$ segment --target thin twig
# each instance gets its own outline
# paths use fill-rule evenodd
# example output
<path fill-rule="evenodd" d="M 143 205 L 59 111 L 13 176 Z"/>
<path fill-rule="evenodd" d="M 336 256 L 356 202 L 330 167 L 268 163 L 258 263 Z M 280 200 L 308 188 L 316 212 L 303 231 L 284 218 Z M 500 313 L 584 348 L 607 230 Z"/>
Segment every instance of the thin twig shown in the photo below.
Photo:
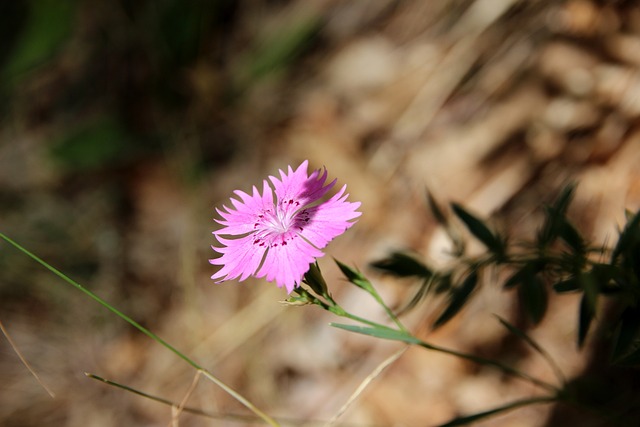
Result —
<path fill-rule="evenodd" d="M 337 420 L 352 404 L 362 393 L 371 382 L 383 372 L 383 370 L 396 361 L 410 346 L 407 345 L 386 359 L 375 368 L 361 383 L 345 403 L 339 410 L 327 423 L 325 427 L 328 427 L 334 424 Z"/>
<path fill-rule="evenodd" d="M 196 371 L 196 373 L 189 388 L 186 393 L 184 397 L 180 403 L 177 407 L 172 404 L 172 417 L 171 426 L 178 427 L 178 419 L 180 415 L 183 411 L 189 398 L 192 394 L 195 388 L 198 383 L 201 373 L 201 371 Z"/>
<path fill-rule="evenodd" d="M 22 252 L 35 261 L 66 282 L 76 288 L 150 338 L 166 348 L 197 370 L 201 371 L 203 375 L 221 388 L 262 419 L 265 423 L 274 427 L 279 427 L 278 423 L 265 413 L 260 410 L 248 400 L 198 364 L 193 360 L 154 333 L 119 310 L 100 297 L 42 259 L 1 232 L 0 237 L 17 249 Z"/>
<path fill-rule="evenodd" d="M 22 363 L 45 391 L 49 394 L 51 398 L 55 398 L 55 395 L 52 390 L 47 387 L 43 382 L 35 371 L 23 356 L 11 338 L 8 332 L 4 327 L 0 320 L 0 329 L 6 338 L 9 343 L 11 347 L 18 357 Z"/>
<path fill-rule="evenodd" d="M 208 418 L 241 423 L 252 423 L 252 425 L 261 421 L 261 418 L 255 415 L 247 415 L 232 413 L 227 413 L 223 414 L 204 411 L 202 409 L 184 406 L 181 411 Z M 150 400 L 176 408 L 180 405 L 168 399 L 156 396 L 110 380 L 106 379 L 94 374 L 85 372 L 86 376 L 92 379 L 97 380 L 103 383 L 143 397 Z M 283 417 L 279 417 L 277 421 L 284 425 L 301 426 L 308 427 L 318 425 L 325 425 L 326 421 L 321 420 L 299 419 Z M 339 425 L 343 427 L 381 427 L 381 426 L 370 424 L 360 424 L 340 423 Z"/>

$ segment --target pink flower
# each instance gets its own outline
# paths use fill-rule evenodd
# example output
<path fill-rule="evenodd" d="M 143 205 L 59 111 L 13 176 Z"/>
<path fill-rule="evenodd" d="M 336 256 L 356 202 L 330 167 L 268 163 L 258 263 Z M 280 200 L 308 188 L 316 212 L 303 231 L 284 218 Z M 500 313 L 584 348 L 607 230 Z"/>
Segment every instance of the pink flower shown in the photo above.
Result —
<path fill-rule="evenodd" d="M 250 276 L 265 277 L 267 281 L 275 281 L 278 287 L 284 286 L 290 294 L 300 283 L 310 264 L 323 255 L 321 249 L 355 223 L 350 221 L 362 215 L 355 210 L 360 206 L 360 202 L 347 202 L 346 185 L 332 197 L 325 201 L 320 200 L 334 186 L 336 180 L 325 185 L 327 174 L 326 168 L 321 176 L 318 169 L 307 175 L 308 161 L 304 161 L 294 172 L 289 165 L 287 174 L 280 169 L 280 179 L 270 175 L 273 191 L 267 180 L 263 180 L 262 195 L 254 185 L 252 195 L 238 190 L 234 191 L 240 200 L 231 198 L 232 208 L 223 206 L 224 210 L 215 209 L 223 220 L 215 220 L 224 227 L 212 233 L 224 247 L 211 247 L 222 256 L 210 260 L 211 264 L 223 266 L 212 278 L 218 282 L 239 278 L 240 282 Z M 274 201 L 273 189 L 276 197 Z"/>

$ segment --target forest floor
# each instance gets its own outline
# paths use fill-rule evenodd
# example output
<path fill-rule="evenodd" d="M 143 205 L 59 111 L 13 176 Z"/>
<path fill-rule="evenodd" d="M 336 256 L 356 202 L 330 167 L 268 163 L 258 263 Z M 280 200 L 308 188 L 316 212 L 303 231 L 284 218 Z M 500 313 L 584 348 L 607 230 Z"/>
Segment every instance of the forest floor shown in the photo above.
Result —
<path fill-rule="evenodd" d="M 320 263 L 334 297 L 363 317 L 383 319 L 381 308 L 342 278 L 331 258 L 362 269 L 393 308 L 401 308 L 418 288 L 414 283 L 396 281 L 370 270 L 369 264 L 395 250 L 409 250 L 435 267 L 449 263 L 447 237 L 427 207 L 427 189 L 444 206 L 454 200 L 518 240 L 532 237 L 541 221 L 543 203 L 551 203 L 569 181 L 578 184 L 569 217 L 596 245 L 612 241 L 628 210 L 640 209 L 640 7 L 631 1 L 383 0 L 356 2 L 329 0 L 264 1 L 200 10 L 193 6 L 172 10 L 173 0 L 156 7 L 84 1 L 70 9 L 71 21 L 63 46 L 27 74 L 15 57 L 3 60 L 20 72 L 2 94 L 10 102 L 3 112 L 0 151 L 0 229 L 201 363 L 272 416 L 298 420 L 301 425 L 332 418 L 365 378 L 403 345 L 348 333 L 328 326 L 337 318 L 316 308 L 283 306 L 286 292 L 260 279 L 215 284 L 210 280 L 215 208 L 227 203 L 236 188 L 247 191 L 267 176 L 308 159 L 312 168 L 326 168 L 361 206 L 362 217 L 353 228 L 330 244 Z M 0 248 L 0 321 L 24 357 L 56 396 L 52 399 L 26 369 L 7 340 L 0 337 L 0 425 L 9 426 L 260 425 L 231 417 L 248 411 L 188 365 L 4 243 Z M 373 426 L 429 426 L 537 393 L 533 386 L 442 354 L 411 347 L 372 381 L 334 425 Z M 428 342 L 487 356 L 505 355 L 527 373 L 553 382 L 553 373 L 539 356 L 514 345 L 494 315 L 517 318 L 517 297 L 499 284 L 503 277 L 486 276 L 482 290 L 454 320 L 433 332 L 430 327 L 443 301 L 424 301 L 402 320 Z M 568 378 L 580 373 L 586 354 L 576 348 L 577 297 L 552 295 L 544 322 L 526 331 L 548 350 Z M 530 427 L 545 426 L 552 405 L 524 408 L 477 425 Z M 221 416 L 215 420 L 185 412 L 173 417 L 172 408 L 88 378 L 85 371 L 160 397 Z M 183 26 L 200 24 L 195 36 Z M 26 23 L 25 11 L 13 11 Z M 188 49 L 175 40 L 198 45 Z"/>

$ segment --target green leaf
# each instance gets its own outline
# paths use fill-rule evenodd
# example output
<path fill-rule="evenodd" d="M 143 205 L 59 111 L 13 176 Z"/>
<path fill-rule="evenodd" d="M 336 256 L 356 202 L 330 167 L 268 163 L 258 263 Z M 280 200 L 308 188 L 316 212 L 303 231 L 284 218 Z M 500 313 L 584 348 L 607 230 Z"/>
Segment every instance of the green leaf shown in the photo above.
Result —
<path fill-rule="evenodd" d="M 559 218 L 559 228 L 558 232 L 559 236 L 569 247 L 573 249 L 576 254 L 583 255 L 583 257 L 586 252 L 586 246 L 585 242 L 583 238 L 577 230 L 565 217 Z"/>
<path fill-rule="evenodd" d="M 619 237 L 618 243 L 616 245 L 612 254 L 612 259 L 611 263 L 614 264 L 618 257 L 624 253 L 628 252 L 631 247 L 636 246 L 640 243 L 640 209 L 627 223 L 624 228 Z"/>
<path fill-rule="evenodd" d="M 433 274 L 431 270 L 423 263 L 411 256 L 400 252 L 394 252 L 387 258 L 371 263 L 371 266 L 377 269 L 395 276 L 398 277 L 413 277 L 430 278 Z"/>
<path fill-rule="evenodd" d="M 290 20 L 277 28 L 277 30 L 265 35 L 259 39 L 255 49 L 241 61 L 242 69 L 238 71 L 249 82 L 259 80 L 271 74 L 286 68 L 294 59 L 300 55 L 318 33 L 322 23 L 320 17 L 316 14 L 311 13 Z"/>
<path fill-rule="evenodd" d="M 565 280 L 560 281 L 554 284 L 553 285 L 554 290 L 559 293 L 564 293 L 576 291 L 580 289 L 580 286 L 577 279 L 573 276 Z"/>
<path fill-rule="evenodd" d="M 2 239 L 35 261 L 60 278 L 98 303 L 145 335 L 166 348 L 198 371 L 262 419 L 265 423 L 275 427 L 278 423 L 256 407 L 241 395 L 190 358 L 154 333 L 144 327 L 140 324 L 88 289 L 72 279 L 43 260 L 1 232 L 0 233 L 0 239 Z"/>
<path fill-rule="evenodd" d="M 30 2 L 30 13 L 26 25 L 18 39 L 12 53 L 5 66 L 3 72 L 4 78 L 11 80 L 18 78 L 24 73 L 43 63 L 55 54 L 66 40 L 72 28 L 72 19 L 75 12 L 75 2 L 68 0 L 35 0 Z"/>
<path fill-rule="evenodd" d="M 309 270 L 304 274 L 303 280 L 315 293 L 321 296 L 328 295 L 328 290 L 326 282 L 323 277 L 317 262 L 311 264 Z"/>
<path fill-rule="evenodd" d="M 507 280 L 504 285 L 504 288 L 509 289 L 521 284 L 527 280 L 532 280 L 538 273 L 544 269 L 544 264 L 539 260 L 532 260 L 527 262 L 508 279 Z"/>
<path fill-rule="evenodd" d="M 459 312 L 466 303 L 477 285 L 478 281 L 478 273 L 475 268 L 465 279 L 460 286 L 455 288 L 450 291 L 450 296 L 448 305 L 434 323 L 433 327 L 438 328 L 447 322 Z"/>
<path fill-rule="evenodd" d="M 398 311 L 398 316 L 407 312 L 412 309 L 421 301 L 425 298 L 433 287 L 433 283 L 437 280 L 434 277 L 423 279 L 423 280 L 418 290 L 407 304 Z"/>
<path fill-rule="evenodd" d="M 451 290 L 452 288 L 452 277 L 451 272 L 443 275 L 439 275 L 434 278 L 435 285 L 434 287 L 434 291 L 437 295 Z"/>
<path fill-rule="evenodd" d="M 553 205 L 553 210 L 562 215 L 565 215 L 571 202 L 573 198 L 575 193 L 576 185 L 573 181 L 564 187 L 555 203 Z"/>
<path fill-rule="evenodd" d="M 465 225 L 472 234 L 485 245 L 488 249 L 499 257 L 503 257 L 505 253 L 505 242 L 498 237 L 479 219 L 467 211 L 461 206 L 455 203 L 452 203 L 452 208 L 454 212 Z"/>
<path fill-rule="evenodd" d="M 560 234 L 564 223 L 568 223 L 565 217 L 569 205 L 575 193 L 575 184 L 571 183 L 564 188 L 555 203 L 551 206 L 545 209 L 546 216 L 545 221 L 538 235 L 538 242 L 540 246 L 545 247 L 557 238 Z"/>
<path fill-rule="evenodd" d="M 529 269 L 526 264 L 524 267 L 518 270 L 509 277 L 505 282 L 503 286 L 505 289 L 509 289 L 519 285 L 523 282 L 525 275 L 529 273 Z"/>
<path fill-rule="evenodd" d="M 79 127 L 63 138 L 54 143 L 50 153 L 55 160 L 66 169 L 72 171 L 84 171 L 91 170 L 120 163 L 133 153 L 131 138 L 119 122 L 110 117 L 103 117 Z"/>
<path fill-rule="evenodd" d="M 552 358 L 539 344 L 523 331 L 510 323 L 506 320 L 496 315 L 496 316 L 500 323 L 504 326 L 513 334 L 524 341 L 536 351 L 540 355 L 546 360 L 549 365 L 560 382 L 564 383 L 565 379 L 564 375 L 559 367 Z"/>
<path fill-rule="evenodd" d="M 503 326 L 504 326 L 513 334 L 524 341 L 540 354 L 544 354 L 544 350 L 531 338 L 523 331 L 501 317 L 496 315 L 496 317 Z"/>
<path fill-rule="evenodd" d="M 427 200 L 429 208 L 436 220 L 443 228 L 453 245 L 452 251 L 452 255 L 456 257 L 462 256 L 465 252 L 465 243 L 461 236 L 454 227 L 452 227 L 447 215 L 446 216 L 439 204 L 435 199 L 431 192 L 427 190 Z"/>
<path fill-rule="evenodd" d="M 585 301 L 588 305 L 589 310 L 593 313 L 597 312 L 596 311 L 597 305 L 597 301 L 600 289 L 600 283 L 595 276 L 592 269 L 592 271 L 579 274 L 577 279 L 584 293 Z"/>
<path fill-rule="evenodd" d="M 547 292 L 545 284 L 537 275 L 533 274 L 531 275 L 525 275 L 521 285 L 518 289 L 518 293 L 522 304 L 529 318 L 533 324 L 538 324 L 543 318 L 547 308 L 548 302 Z"/>
<path fill-rule="evenodd" d="M 582 348 L 591 324 L 594 317 L 595 312 L 591 308 L 591 304 L 589 304 L 588 299 L 586 293 L 582 296 L 579 307 L 578 334 L 578 348 Z"/>
<path fill-rule="evenodd" d="M 437 222 L 444 227 L 448 227 L 449 223 L 446 216 L 433 196 L 431 192 L 427 190 L 427 199 L 428 205 Z"/>
<path fill-rule="evenodd" d="M 440 426 L 441 427 L 452 427 L 466 425 L 498 414 L 517 409 L 521 407 L 536 404 L 550 403 L 555 401 L 556 397 L 548 397 L 540 397 L 518 400 L 496 408 L 471 415 L 458 417 Z"/>
<path fill-rule="evenodd" d="M 344 264 L 337 260 L 334 260 L 338 266 L 349 282 L 372 294 L 376 293 L 371 283 L 359 272 Z"/>
<path fill-rule="evenodd" d="M 622 357 L 629 352 L 633 345 L 638 340 L 640 333 L 640 305 L 636 305 L 627 307 L 620 316 L 619 323 L 614 341 L 614 345 L 613 358 L 615 361 L 619 360 L 623 360 Z"/>
<path fill-rule="evenodd" d="M 353 325 L 334 323 L 329 324 L 334 327 L 352 332 L 388 340 L 399 341 L 411 344 L 421 344 L 421 341 L 407 332 L 390 328 L 382 327 L 370 327 Z"/>
<path fill-rule="evenodd" d="M 611 293 L 619 290 L 613 282 L 617 278 L 623 277 L 624 274 L 620 266 L 602 263 L 597 263 L 592 266 L 590 273 L 593 277 L 597 285 L 596 288 L 600 293 Z"/>

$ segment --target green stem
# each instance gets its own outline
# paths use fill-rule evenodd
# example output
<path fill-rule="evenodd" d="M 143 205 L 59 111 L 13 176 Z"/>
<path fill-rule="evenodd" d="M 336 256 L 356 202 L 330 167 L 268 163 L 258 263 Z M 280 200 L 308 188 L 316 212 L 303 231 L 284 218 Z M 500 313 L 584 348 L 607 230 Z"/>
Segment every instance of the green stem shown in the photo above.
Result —
<path fill-rule="evenodd" d="M 559 389 L 552 385 L 529 375 L 510 366 L 504 364 L 495 360 L 482 357 L 430 344 L 416 338 L 420 346 L 427 349 L 455 356 L 464 359 L 472 361 L 478 364 L 495 367 L 510 375 L 526 380 L 537 386 L 554 393 L 558 393 Z"/>
<path fill-rule="evenodd" d="M 393 312 L 386 304 L 382 298 L 378 293 L 372 285 L 370 293 L 377 302 L 382 306 L 385 311 L 387 315 L 395 324 L 400 330 L 404 332 L 409 332 L 406 328 L 400 321 L 396 315 Z"/>
<path fill-rule="evenodd" d="M 380 324 L 366 319 L 353 314 L 348 312 L 338 305 L 333 306 L 327 306 L 325 309 L 341 317 L 350 319 L 376 328 L 380 328 L 384 329 L 393 330 L 393 329 L 385 325 Z"/>
<path fill-rule="evenodd" d="M 181 411 L 208 418 L 224 420 L 248 424 L 259 422 L 261 419 L 253 415 L 247 415 L 232 413 L 219 413 L 209 412 L 195 407 L 184 406 Z M 101 382 L 105 384 L 143 397 L 168 406 L 174 407 L 178 407 L 179 403 L 168 399 L 147 393 L 129 386 L 106 379 L 94 374 L 85 372 L 87 377 Z M 328 421 L 319 420 L 278 417 L 277 420 L 282 425 L 307 426 L 313 425 L 326 426 Z M 359 424 L 353 424 L 341 423 L 340 426 L 345 427 L 351 426 L 355 427 Z"/>
<path fill-rule="evenodd" d="M 492 409 L 467 416 L 458 417 L 444 424 L 440 425 L 440 427 L 451 427 L 471 424 L 476 421 L 480 420 L 525 406 L 536 404 L 552 403 L 558 399 L 554 396 L 546 396 L 542 397 L 538 397 L 518 400 Z"/>
<path fill-rule="evenodd" d="M 128 323 L 153 340 L 165 347 L 194 368 L 202 372 L 202 374 L 224 390 L 259 417 L 266 423 L 274 427 L 280 426 L 276 421 L 261 411 L 237 392 L 228 386 L 208 371 L 164 340 L 101 298 L 37 256 L 4 234 L 0 232 L 0 237 L 17 249 L 40 264 L 54 274 L 69 284 L 73 286 Z"/>

